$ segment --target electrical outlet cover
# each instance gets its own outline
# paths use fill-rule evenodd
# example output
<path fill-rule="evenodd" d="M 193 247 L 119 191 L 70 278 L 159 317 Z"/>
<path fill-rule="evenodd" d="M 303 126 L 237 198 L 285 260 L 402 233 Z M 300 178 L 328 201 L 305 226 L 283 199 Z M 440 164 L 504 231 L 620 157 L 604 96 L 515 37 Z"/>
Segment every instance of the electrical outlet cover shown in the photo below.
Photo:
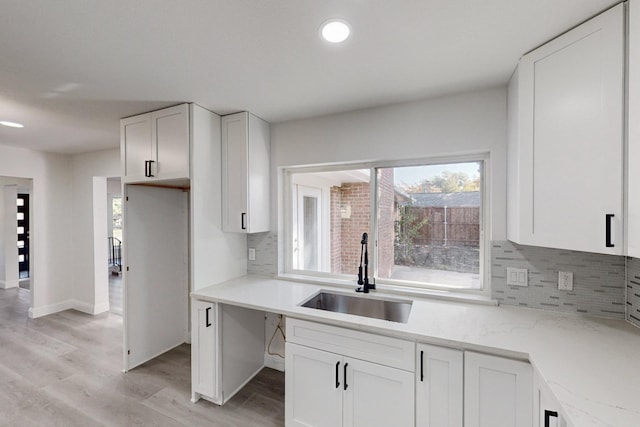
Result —
<path fill-rule="evenodd" d="M 567 272 L 559 271 L 558 276 L 558 289 L 561 290 L 565 290 L 569 291 L 573 290 L 573 273 L 571 272 Z"/>

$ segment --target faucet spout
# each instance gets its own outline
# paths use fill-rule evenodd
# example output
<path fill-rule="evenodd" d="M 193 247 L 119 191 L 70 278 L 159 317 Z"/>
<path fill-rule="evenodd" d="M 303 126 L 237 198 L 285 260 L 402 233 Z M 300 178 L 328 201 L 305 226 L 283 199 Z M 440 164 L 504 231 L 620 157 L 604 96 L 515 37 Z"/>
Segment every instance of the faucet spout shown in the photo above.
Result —
<path fill-rule="evenodd" d="M 375 279 L 373 284 L 369 284 L 368 269 L 368 234 L 364 232 L 361 241 L 361 252 L 360 263 L 358 271 L 358 282 L 357 282 L 360 287 L 356 289 L 356 293 L 357 292 L 369 293 L 370 290 L 375 290 Z M 364 278 L 363 275 L 363 260 L 364 262 Z"/>

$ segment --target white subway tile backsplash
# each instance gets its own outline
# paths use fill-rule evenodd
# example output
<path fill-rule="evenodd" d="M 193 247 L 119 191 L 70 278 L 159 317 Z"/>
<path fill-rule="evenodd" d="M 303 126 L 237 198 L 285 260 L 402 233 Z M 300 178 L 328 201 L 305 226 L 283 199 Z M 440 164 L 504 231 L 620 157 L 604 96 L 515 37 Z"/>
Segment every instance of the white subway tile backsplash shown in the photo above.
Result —
<path fill-rule="evenodd" d="M 501 304 L 567 312 L 582 313 L 596 316 L 623 319 L 625 315 L 625 257 L 518 245 L 508 241 L 493 241 L 492 245 L 491 274 L 491 293 L 493 298 L 499 300 Z M 529 287 L 524 287 L 507 285 L 506 271 L 507 267 L 516 268 L 527 268 L 529 276 Z M 566 291 L 558 289 L 558 271 L 573 272 L 573 291 Z"/>
<path fill-rule="evenodd" d="M 636 258 L 627 258 L 627 281 L 626 285 L 627 299 L 627 313 L 626 317 L 629 322 L 639 327 L 640 327 L 640 259 Z"/>

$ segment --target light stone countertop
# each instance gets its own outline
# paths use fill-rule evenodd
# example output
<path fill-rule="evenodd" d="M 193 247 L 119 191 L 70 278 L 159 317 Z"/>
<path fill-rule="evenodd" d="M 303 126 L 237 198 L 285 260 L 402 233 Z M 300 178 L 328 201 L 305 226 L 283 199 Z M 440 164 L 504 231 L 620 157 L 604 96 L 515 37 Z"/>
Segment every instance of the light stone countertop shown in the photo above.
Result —
<path fill-rule="evenodd" d="M 494 306 L 392 295 L 376 292 L 371 295 L 414 300 L 409 320 L 405 324 L 297 306 L 324 288 L 339 292 L 350 292 L 343 288 L 278 280 L 257 276 L 246 276 L 192 292 L 192 298 L 283 314 L 287 316 L 357 329 L 439 345 L 529 360 L 548 385 L 561 405 L 570 423 L 576 427 L 606 426 L 625 427 L 640 426 L 640 329 L 620 320 L 605 319 L 580 315 L 503 306 Z"/>

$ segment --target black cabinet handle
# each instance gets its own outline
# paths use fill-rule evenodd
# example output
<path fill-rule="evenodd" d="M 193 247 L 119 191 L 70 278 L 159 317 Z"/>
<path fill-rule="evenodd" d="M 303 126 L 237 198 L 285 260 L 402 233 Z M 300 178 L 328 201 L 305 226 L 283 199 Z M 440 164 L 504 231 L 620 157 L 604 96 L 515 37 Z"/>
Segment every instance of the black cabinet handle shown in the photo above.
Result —
<path fill-rule="evenodd" d="M 145 170 L 144 174 L 146 178 L 147 177 L 149 176 L 149 161 L 145 161 Z"/>
<path fill-rule="evenodd" d="M 246 228 L 246 213 L 243 212 L 241 215 L 241 227 L 244 231 Z"/>
<path fill-rule="evenodd" d="M 421 351 L 420 354 L 420 381 L 423 382 L 424 380 L 424 351 Z"/>
<path fill-rule="evenodd" d="M 344 369 L 343 373 L 344 389 L 345 390 L 347 390 L 348 387 L 347 382 L 347 369 L 348 363 L 345 363 L 343 370 Z"/>
<path fill-rule="evenodd" d="M 339 360 L 336 364 L 335 371 L 335 380 L 336 388 L 339 388 L 340 384 L 339 379 L 339 368 L 340 362 Z"/>
<path fill-rule="evenodd" d="M 550 417 L 558 417 L 558 412 L 554 411 L 546 410 L 544 412 L 544 427 L 550 427 Z"/>
<path fill-rule="evenodd" d="M 152 173 L 152 164 L 156 161 L 150 160 L 149 161 L 148 172 L 148 177 L 154 177 L 154 175 Z"/>
<path fill-rule="evenodd" d="M 207 307 L 205 311 L 206 321 L 206 327 L 210 327 L 211 326 L 209 314 L 211 309 L 211 307 Z"/>
<path fill-rule="evenodd" d="M 605 242 L 606 247 L 612 247 L 616 246 L 612 243 L 612 235 L 611 237 L 612 232 L 611 227 L 612 229 L 612 219 L 613 219 L 615 215 L 613 214 L 607 214 L 605 215 L 606 221 L 605 219 L 606 223 L 605 225 L 606 229 L 606 244 Z"/>

